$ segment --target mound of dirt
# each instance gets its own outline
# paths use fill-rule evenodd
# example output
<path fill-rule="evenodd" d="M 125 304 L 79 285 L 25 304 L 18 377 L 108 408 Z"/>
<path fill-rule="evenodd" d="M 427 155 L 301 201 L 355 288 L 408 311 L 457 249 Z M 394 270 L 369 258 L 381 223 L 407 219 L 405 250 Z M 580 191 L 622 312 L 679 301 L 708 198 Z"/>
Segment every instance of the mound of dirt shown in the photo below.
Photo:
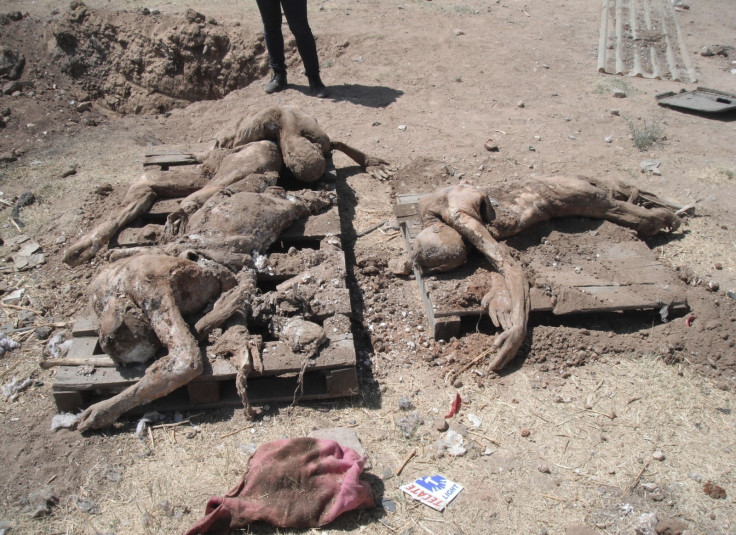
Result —
<path fill-rule="evenodd" d="M 142 9 L 136 12 L 104 12 L 91 9 L 81 2 L 73 1 L 66 12 L 53 14 L 47 21 L 31 17 L 5 15 L 2 41 L 13 47 L 3 47 L 3 56 L 8 67 L 1 72 L 7 80 L 20 80 L 35 86 L 56 85 L 58 78 L 67 79 L 84 90 L 78 93 L 78 101 L 94 100 L 108 108 L 123 114 L 159 113 L 200 100 L 219 99 L 263 76 L 268 68 L 263 38 L 260 34 L 248 35 L 237 26 L 224 26 L 200 13 L 189 9 L 183 17 L 163 15 L 157 10 Z M 25 76 L 20 76 L 20 58 L 28 58 Z M 40 78 L 46 78 L 48 83 L 41 83 Z M 26 39 L 31 35 L 39 36 L 33 39 Z"/>

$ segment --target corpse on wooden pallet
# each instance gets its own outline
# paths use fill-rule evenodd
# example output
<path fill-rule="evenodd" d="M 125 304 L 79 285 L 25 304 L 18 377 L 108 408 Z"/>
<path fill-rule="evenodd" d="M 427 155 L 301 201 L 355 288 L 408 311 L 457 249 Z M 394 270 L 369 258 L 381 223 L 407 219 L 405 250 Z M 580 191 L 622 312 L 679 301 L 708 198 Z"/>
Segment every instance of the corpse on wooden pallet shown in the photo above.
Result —
<path fill-rule="evenodd" d="M 272 107 L 250 117 L 218 136 L 218 148 L 192 156 L 197 165 L 167 171 L 171 154 L 156 159 L 162 171 L 147 172 L 131 186 L 122 207 L 67 250 L 64 261 L 73 266 L 94 257 L 117 233 L 147 213 L 157 198 L 185 197 L 169 208 L 164 226 L 147 226 L 141 233 L 148 246 L 111 249 L 109 257 L 114 262 L 103 268 L 92 283 L 92 305 L 98 320 L 99 347 L 118 365 L 137 366 L 159 356 L 143 373 L 132 368 L 94 375 L 109 376 L 109 382 L 77 379 L 81 370 L 61 370 L 54 388 L 61 405 L 80 403 L 79 391 L 102 391 L 113 396 L 96 402 L 80 416 L 79 430 L 107 427 L 129 410 L 154 401 L 199 378 L 189 390 L 190 401 L 220 401 L 218 382 L 234 373 L 212 363 L 209 375 L 201 377 L 207 366 L 200 352 L 200 342 L 217 338 L 207 353 L 229 358 L 237 371 L 236 388 L 248 410 L 247 376 L 272 377 L 283 371 L 298 371 L 296 382 L 303 390 L 308 372 L 316 367 L 331 370 L 319 386 L 306 382 L 309 397 L 344 395 L 355 390 L 354 356 L 349 331 L 349 298 L 344 280 L 345 268 L 339 237 L 310 235 L 305 225 L 300 236 L 319 244 L 300 262 L 282 234 L 301 219 L 333 208 L 330 233 L 339 234 L 334 192 L 328 189 L 287 191 L 277 185 L 284 164 L 297 181 L 315 183 L 325 171 L 325 155 L 332 147 L 341 150 L 374 175 L 384 176 L 383 162 L 337 141 L 332 143 L 313 118 L 291 107 Z M 119 235 L 117 242 L 138 241 L 138 234 Z M 272 401 L 286 397 L 268 386 Z M 278 263 L 294 266 L 280 270 L 279 285 Z M 159 217 L 168 209 L 152 210 Z M 161 346 L 168 352 L 158 355 Z"/>
<path fill-rule="evenodd" d="M 544 261 L 548 256 L 542 249 L 529 247 L 518 260 L 502 240 L 517 236 L 538 224 L 556 218 L 582 216 L 603 219 L 636 230 L 640 236 L 650 236 L 662 230 L 679 227 L 677 207 L 652 195 L 621 184 L 607 185 L 563 177 L 536 177 L 517 183 L 479 187 L 464 185 L 447 187 L 428 194 L 399 196 L 395 208 L 414 268 L 430 326 L 436 338 L 449 338 L 459 332 L 461 316 L 488 312 L 495 326 L 504 329 L 493 343 L 498 349 L 491 359 L 491 369 L 499 370 L 515 356 L 524 340 L 530 311 L 551 311 L 556 314 L 632 310 L 686 304 L 678 291 L 679 280 L 671 272 L 653 259 L 646 245 L 630 236 L 615 243 L 602 241 L 598 236 L 582 234 L 581 246 L 590 251 L 567 265 Z M 465 240 L 483 254 L 467 263 L 468 252 Z M 533 286 L 527 279 L 533 274 Z"/>

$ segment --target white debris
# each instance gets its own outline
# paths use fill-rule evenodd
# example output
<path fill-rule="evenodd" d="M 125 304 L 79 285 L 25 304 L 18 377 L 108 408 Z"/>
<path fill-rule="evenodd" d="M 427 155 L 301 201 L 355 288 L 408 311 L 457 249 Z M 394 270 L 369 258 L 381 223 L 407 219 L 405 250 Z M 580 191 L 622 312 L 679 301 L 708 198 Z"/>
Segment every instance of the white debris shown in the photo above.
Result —
<path fill-rule="evenodd" d="M 2 393 L 6 400 L 11 402 L 16 400 L 20 392 L 22 392 L 33 384 L 33 379 L 28 378 L 21 382 L 18 382 L 17 378 L 14 377 L 10 382 L 2 386 Z"/>
<path fill-rule="evenodd" d="M 21 300 L 25 292 L 24 288 L 18 288 L 2 298 L 2 303 L 8 305 L 17 305 Z"/>
<path fill-rule="evenodd" d="M 450 429 L 445 434 L 441 440 L 441 444 L 447 454 L 454 456 L 463 456 L 468 451 L 463 447 L 464 441 L 463 436 L 456 432 Z"/>
<path fill-rule="evenodd" d="M 145 413 L 138 423 L 136 427 L 135 436 L 139 439 L 144 439 L 148 424 L 153 423 L 157 423 L 163 420 L 165 418 L 156 411 L 151 411 L 146 413 Z"/>
<path fill-rule="evenodd" d="M 62 428 L 71 428 L 76 424 L 79 419 L 79 415 L 75 415 L 70 413 L 61 413 L 52 417 L 51 427 L 51 431 L 56 431 Z"/>
<path fill-rule="evenodd" d="M 63 332 L 59 332 L 50 338 L 46 345 L 45 352 L 48 358 L 55 359 L 62 358 L 66 356 L 72 344 L 72 340 L 66 340 L 66 336 Z"/>
<path fill-rule="evenodd" d="M 0 335 L 0 356 L 4 355 L 8 351 L 10 351 L 19 347 L 21 345 L 7 336 L 8 335 L 2 334 L 4 335 Z"/>
<path fill-rule="evenodd" d="M 635 527 L 635 533 L 638 535 L 656 535 L 657 533 L 656 527 L 658 520 L 656 513 L 643 513 L 637 520 Z"/>
<path fill-rule="evenodd" d="M 482 419 L 476 415 L 474 414 L 467 414 L 466 418 L 474 427 L 478 428 L 480 427 L 482 423 Z"/>
<path fill-rule="evenodd" d="M 260 254 L 257 250 L 252 250 L 252 257 L 255 267 L 258 272 L 263 273 L 272 274 L 273 268 L 269 265 L 268 261 L 268 257 Z"/>

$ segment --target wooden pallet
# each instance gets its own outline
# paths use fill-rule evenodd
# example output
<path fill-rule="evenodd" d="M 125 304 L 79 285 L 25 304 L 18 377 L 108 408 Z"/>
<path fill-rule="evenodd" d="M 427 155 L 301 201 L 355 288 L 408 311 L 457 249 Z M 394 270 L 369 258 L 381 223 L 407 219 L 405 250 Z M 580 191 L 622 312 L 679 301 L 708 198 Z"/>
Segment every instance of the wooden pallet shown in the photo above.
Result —
<path fill-rule="evenodd" d="M 349 293 L 345 278 L 345 258 L 342 250 L 331 248 L 328 254 L 335 255 L 330 262 L 338 267 L 330 287 L 315 294 L 315 302 L 319 302 L 314 321 L 321 322 L 328 340 L 316 357 L 312 358 L 304 376 L 302 399 L 307 400 L 347 397 L 358 393 L 355 352 L 350 317 L 352 313 Z M 106 364 L 102 366 L 62 366 L 58 368 L 52 390 L 59 411 L 74 411 L 116 394 L 137 381 L 143 376 L 146 366 L 114 367 L 99 346 L 97 338 L 97 320 L 93 315 L 80 318 L 74 324 L 72 345 L 68 357 Z M 269 287 L 298 275 L 304 269 L 295 258 L 308 258 L 326 236 L 333 235 L 339 240 L 340 226 L 338 210 L 334 207 L 325 212 L 298 221 L 283 233 L 268 256 L 272 269 L 258 274 L 259 284 Z M 152 408 L 159 410 L 181 410 L 243 405 L 235 389 L 236 368 L 226 359 L 208 359 L 202 347 L 205 366 L 203 374 L 171 394 L 132 412 L 143 412 Z M 292 400 L 297 386 L 297 377 L 303 363 L 303 356 L 293 353 L 287 345 L 278 341 L 264 342 L 262 354 L 263 370 L 249 374 L 247 393 L 251 404 Z M 168 214 L 178 208 L 179 199 L 169 199 L 156 202 L 149 213 L 133 225 L 120 232 L 110 246 L 125 247 L 149 245 L 146 234 L 160 232 Z M 175 165 L 170 157 L 159 165 Z"/>
<path fill-rule="evenodd" d="M 617 312 L 635 310 L 659 309 L 667 305 L 675 307 L 686 306 L 682 284 L 672 271 L 657 261 L 645 243 L 638 240 L 610 241 L 598 235 L 598 229 L 614 223 L 578 218 L 570 218 L 551 221 L 526 232 L 527 244 L 520 240 L 510 240 L 506 242 L 520 250 L 521 261 L 534 276 L 530 290 L 532 312 L 548 312 L 558 315 Z M 458 334 L 463 316 L 482 316 L 480 301 L 489 287 L 490 266 L 483 256 L 474 251 L 464 266 L 448 273 L 424 275 L 418 269 L 414 269 L 430 329 L 436 339 L 447 339 Z M 411 242 L 422 229 L 416 205 L 421 194 L 398 196 L 394 210 L 401 227 L 408 251 L 411 251 Z M 542 233 L 549 237 L 580 242 L 580 248 L 589 252 L 575 259 L 575 263 L 559 264 L 550 260 L 549 253 L 541 249 Z"/>

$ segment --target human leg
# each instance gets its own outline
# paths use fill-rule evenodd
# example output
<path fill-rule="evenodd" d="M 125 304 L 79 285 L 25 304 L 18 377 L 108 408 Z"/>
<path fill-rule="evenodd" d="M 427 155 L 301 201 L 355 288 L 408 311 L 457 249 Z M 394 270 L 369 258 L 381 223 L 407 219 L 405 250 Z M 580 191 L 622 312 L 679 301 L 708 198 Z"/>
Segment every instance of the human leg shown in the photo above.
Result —
<path fill-rule="evenodd" d="M 269 57 L 269 63 L 272 69 L 273 73 L 271 80 L 265 86 L 265 91 L 270 94 L 286 88 L 287 84 L 286 68 L 284 50 L 284 41 L 281 27 L 282 21 L 281 6 L 279 1 L 275 0 L 257 0 L 257 4 L 260 12 L 264 27 L 264 36 Z"/>
<path fill-rule="evenodd" d="M 120 332 L 116 322 L 110 323 L 105 320 L 110 307 L 117 307 L 115 314 L 129 315 L 130 311 L 121 310 L 121 306 L 138 308 L 141 316 L 153 331 L 160 344 L 168 349 L 168 354 L 149 366 L 144 376 L 135 384 L 109 399 L 92 405 L 81 415 L 78 425 L 80 431 L 107 427 L 129 410 L 159 398 L 186 384 L 202 372 L 203 366 L 199 345 L 182 315 L 205 303 L 219 294 L 221 288 L 216 275 L 208 272 L 193 262 L 178 258 L 143 255 L 121 261 L 108 267 L 95 281 L 93 298 L 96 312 L 101 313 L 100 337 L 115 338 Z M 118 302 L 122 294 L 127 304 Z M 133 345 L 136 340 L 128 340 Z"/>
<path fill-rule="evenodd" d="M 200 173 L 198 167 L 191 170 L 161 171 L 147 171 L 131 186 L 122 202 L 122 208 L 70 247 L 65 253 L 63 261 L 71 266 L 76 266 L 93 258 L 97 252 L 105 246 L 123 227 L 148 211 L 158 198 L 175 198 L 191 194 L 207 183 L 207 178 Z"/>
<path fill-rule="evenodd" d="M 642 237 L 651 236 L 665 229 L 675 230 L 679 227 L 680 221 L 673 211 L 666 208 L 646 208 L 625 200 L 621 200 L 624 191 L 618 188 L 614 189 L 603 188 L 585 180 L 566 177 L 547 177 L 537 179 L 547 186 L 549 194 L 543 201 L 544 207 L 541 211 L 552 217 L 580 216 L 604 219 L 635 230 Z M 525 219 L 535 219 L 531 209 L 527 209 Z"/>
<path fill-rule="evenodd" d="M 319 63 L 315 40 L 308 22 L 307 9 L 307 0 L 281 0 L 284 12 L 291 31 L 296 40 L 298 50 L 300 54 L 309 83 L 312 94 L 320 98 L 328 97 L 329 93 L 321 80 L 320 76 Z"/>

